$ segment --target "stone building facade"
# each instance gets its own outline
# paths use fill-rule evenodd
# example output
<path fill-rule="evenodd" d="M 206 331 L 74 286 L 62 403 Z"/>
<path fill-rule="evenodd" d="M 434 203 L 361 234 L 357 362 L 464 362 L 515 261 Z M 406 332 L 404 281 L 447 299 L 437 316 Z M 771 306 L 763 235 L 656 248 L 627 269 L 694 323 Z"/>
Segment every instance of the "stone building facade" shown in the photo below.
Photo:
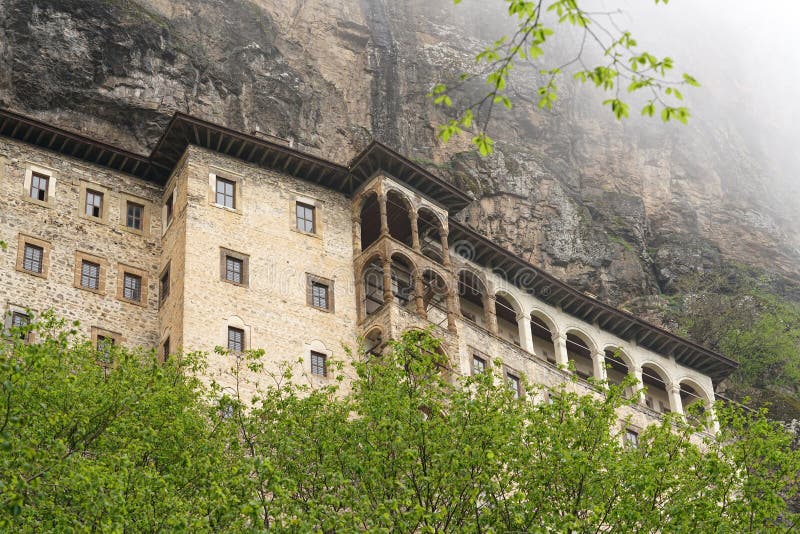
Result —
<path fill-rule="evenodd" d="M 459 223 L 456 214 L 470 203 L 472 198 L 379 143 L 372 143 L 347 166 L 317 158 L 272 139 L 242 133 L 177 113 L 150 156 L 142 156 L 6 111 L 0 111 L 0 238 L 10 245 L 0 257 L 0 302 L 8 325 L 50 308 L 70 320 L 79 320 L 84 333 L 95 342 L 155 348 L 160 355 L 197 350 L 209 352 L 209 376 L 225 384 L 231 356 L 212 352 L 215 347 L 266 350 L 267 369 L 253 381 L 266 380 L 281 362 L 297 362 L 299 379 L 316 385 L 331 380 L 330 360 L 345 358 L 344 345 L 378 352 L 388 340 L 411 328 L 429 328 L 441 339 L 453 374 L 471 374 L 497 362 L 506 381 L 522 397 L 524 381 L 545 386 L 567 382 L 573 372 L 581 378 L 569 387 L 593 391 L 589 377 L 619 381 L 630 372 L 648 387 L 642 405 L 630 411 L 632 426 L 642 427 L 665 411 L 682 412 L 690 402 L 713 403 L 715 385 L 736 368 L 735 362 L 599 301 L 563 283 Z"/>

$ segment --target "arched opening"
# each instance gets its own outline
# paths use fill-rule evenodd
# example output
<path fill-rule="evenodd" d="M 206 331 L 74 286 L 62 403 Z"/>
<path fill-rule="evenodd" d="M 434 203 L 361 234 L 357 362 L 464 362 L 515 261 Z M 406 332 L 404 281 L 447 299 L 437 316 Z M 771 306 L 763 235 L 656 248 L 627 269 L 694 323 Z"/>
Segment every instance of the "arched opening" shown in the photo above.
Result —
<path fill-rule="evenodd" d="M 392 291 L 395 303 L 403 307 L 409 308 L 413 308 L 415 295 L 413 274 L 414 270 L 413 265 L 409 259 L 402 255 L 395 253 L 391 259 L 391 269 Z"/>
<path fill-rule="evenodd" d="M 590 348 L 588 340 L 585 340 L 582 335 L 574 332 L 568 332 L 566 340 L 568 360 L 573 362 L 576 374 L 580 377 L 585 379 L 593 375 L 593 370 L 592 351 Z"/>
<path fill-rule="evenodd" d="M 531 314 L 531 329 L 535 354 L 552 363 L 556 363 L 555 351 L 555 347 L 552 339 L 554 326 L 550 319 L 536 312 Z"/>
<path fill-rule="evenodd" d="M 379 238 L 381 226 L 380 217 L 380 211 L 378 195 L 372 191 L 364 200 L 360 213 L 361 252 L 365 250 L 374 242 Z"/>
<path fill-rule="evenodd" d="M 700 418 L 704 417 L 711 403 L 700 387 L 688 381 L 682 381 L 680 384 L 680 395 L 683 412 L 692 418 Z"/>
<path fill-rule="evenodd" d="M 389 232 L 390 236 L 409 247 L 412 246 L 411 209 L 410 203 L 403 195 L 393 190 L 388 192 L 387 197 L 387 219 Z"/>
<path fill-rule="evenodd" d="M 429 321 L 438 325 L 446 327 L 447 323 L 447 294 L 448 288 L 443 278 L 437 273 L 427 269 L 422 275 L 423 289 L 423 300 L 426 312 L 426 316 Z"/>
<path fill-rule="evenodd" d="M 425 208 L 421 208 L 418 212 L 417 222 L 420 245 L 422 254 L 427 257 L 441 264 L 443 262 L 442 239 L 442 227 L 440 219 L 431 211 Z"/>
<path fill-rule="evenodd" d="M 629 361 L 627 357 L 620 348 L 612 347 L 608 347 L 604 350 L 605 358 L 605 362 L 607 369 L 607 376 L 609 383 L 619 385 L 629 374 L 631 368 L 627 362 Z"/>
<path fill-rule="evenodd" d="M 363 308 L 367 316 L 376 312 L 384 303 L 384 283 L 382 259 L 376 255 L 366 263 L 362 273 L 362 280 L 364 296 Z"/>
<path fill-rule="evenodd" d="M 646 388 L 644 399 L 645 405 L 649 408 L 659 413 L 670 413 L 670 408 L 669 395 L 667 389 L 667 385 L 666 374 L 651 364 L 644 364 L 642 367 L 642 380 L 643 384 Z"/>
<path fill-rule="evenodd" d="M 497 293 L 495 297 L 495 309 L 497 321 L 497 332 L 500 337 L 516 345 L 520 345 L 518 324 L 516 318 L 518 314 L 518 306 L 511 296 L 501 293 Z"/>
<path fill-rule="evenodd" d="M 478 276 L 471 272 L 466 270 L 459 271 L 458 285 L 460 312 L 464 318 L 485 328 L 484 303 L 486 292 L 485 286 Z"/>

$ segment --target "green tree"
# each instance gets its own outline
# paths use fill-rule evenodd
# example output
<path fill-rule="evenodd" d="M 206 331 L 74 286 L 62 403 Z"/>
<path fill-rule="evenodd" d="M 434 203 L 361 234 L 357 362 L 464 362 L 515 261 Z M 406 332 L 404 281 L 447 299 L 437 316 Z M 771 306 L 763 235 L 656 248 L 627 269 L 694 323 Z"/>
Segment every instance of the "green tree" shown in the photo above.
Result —
<path fill-rule="evenodd" d="M 673 75 L 674 61 L 669 57 L 660 57 L 640 48 L 632 33 L 620 29 L 614 18 L 620 11 L 605 11 L 584 0 L 504 0 L 509 17 L 517 22 L 513 35 L 501 37 L 481 50 L 474 58 L 479 67 L 479 73 L 463 73 L 456 82 L 443 80 L 435 85 L 429 95 L 435 104 L 456 109 L 456 116 L 440 127 L 438 134 L 445 142 L 453 136 L 468 131 L 473 134 L 472 141 L 483 156 L 492 153 L 494 143 L 487 131 L 494 107 L 500 105 L 511 110 L 514 99 L 518 99 L 509 82 L 515 67 L 524 62 L 532 65 L 539 76 L 529 81 L 535 88 L 535 103 L 539 108 L 552 109 L 558 98 L 558 84 L 565 74 L 580 82 L 591 84 L 609 95 L 604 101 L 618 121 L 629 116 L 631 106 L 622 93 L 645 95 L 640 111 L 642 115 L 652 117 L 658 114 L 665 123 L 673 119 L 686 124 L 691 113 L 683 104 L 682 89 L 687 86 L 698 87 L 699 83 L 690 74 Z M 557 63 L 547 62 L 545 50 L 551 41 L 574 32 L 578 33 L 580 44 L 570 59 Z M 458 102 L 456 95 L 465 84 L 477 78 L 483 79 L 488 89 L 477 101 Z M 669 0 L 652 0 L 656 4 L 667 4 Z M 592 60 L 590 50 L 600 59 Z M 458 5 L 462 0 L 452 0 Z"/>
<path fill-rule="evenodd" d="M 715 437 L 703 432 L 703 413 L 684 419 L 673 415 L 641 432 L 637 447 L 624 445 L 619 411 L 637 400 L 624 394 L 632 379 L 619 387 L 596 382 L 592 394 L 577 394 L 569 381 L 549 391 L 548 402 L 542 402 L 543 390 L 523 384 L 539 401 L 520 400 L 504 383 L 497 367 L 472 377 L 454 377 L 438 341 L 425 332 L 407 332 L 380 356 L 353 354 L 354 367 L 333 361 L 326 386 L 314 388 L 295 383 L 290 365 L 274 376 L 274 382 L 251 397 L 250 372 L 265 374 L 262 351 L 235 354 L 217 350 L 230 361 L 230 386 L 203 386 L 195 376 L 202 368 L 200 355 L 187 355 L 162 364 L 150 352 L 111 350 L 111 366 L 98 364 L 99 353 L 48 316 L 36 326 L 10 330 L 0 348 L 0 527 L 5 531 L 288 532 L 499 532 L 522 531 L 595 532 L 738 532 L 791 531 L 798 518 L 786 509 L 786 500 L 797 494 L 800 457 L 791 447 L 791 435 L 759 413 L 749 413 L 734 407 L 716 407 L 722 431 Z M 340 379 L 355 369 L 356 378 L 347 384 Z M 23 342 L 33 332 L 36 343 Z"/>

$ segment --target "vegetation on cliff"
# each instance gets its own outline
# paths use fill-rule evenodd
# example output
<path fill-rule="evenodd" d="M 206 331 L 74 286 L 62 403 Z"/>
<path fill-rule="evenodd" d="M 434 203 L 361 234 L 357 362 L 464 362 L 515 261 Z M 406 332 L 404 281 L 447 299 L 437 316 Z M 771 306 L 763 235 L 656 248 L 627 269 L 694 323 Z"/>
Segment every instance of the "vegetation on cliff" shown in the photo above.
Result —
<path fill-rule="evenodd" d="M 244 369 L 260 370 L 263 352 L 218 355 L 230 359 L 234 388 L 205 387 L 194 375 L 202 369 L 202 357 L 190 354 L 160 364 L 152 353 L 115 348 L 102 355 L 49 316 L 39 326 L 11 330 L 0 347 L 0 520 L 3 530 L 24 532 L 133 531 L 142 532 L 343 531 L 462 532 L 541 531 L 596 532 L 607 529 L 623 532 L 784 532 L 796 527 L 798 517 L 787 510 L 786 501 L 797 494 L 800 453 L 791 447 L 791 435 L 759 413 L 746 413 L 735 407 L 718 406 L 719 435 L 695 434 L 706 415 L 699 413 L 685 421 L 673 416 L 640 432 L 637 443 L 624 441 L 625 427 L 618 420 L 617 409 L 632 402 L 621 388 L 599 384 L 605 395 L 576 395 L 567 385 L 550 390 L 547 403 L 535 387 L 527 386 L 538 402 L 519 401 L 494 369 L 452 384 L 436 341 L 423 332 L 407 333 L 382 356 L 358 356 L 351 390 L 340 389 L 337 377 L 345 364 L 331 367 L 329 386 L 313 389 L 293 384 L 289 368 L 250 402 L 238 395 Z M 27 344 L 20 338 L 33 334 L 39 341 Z"/>

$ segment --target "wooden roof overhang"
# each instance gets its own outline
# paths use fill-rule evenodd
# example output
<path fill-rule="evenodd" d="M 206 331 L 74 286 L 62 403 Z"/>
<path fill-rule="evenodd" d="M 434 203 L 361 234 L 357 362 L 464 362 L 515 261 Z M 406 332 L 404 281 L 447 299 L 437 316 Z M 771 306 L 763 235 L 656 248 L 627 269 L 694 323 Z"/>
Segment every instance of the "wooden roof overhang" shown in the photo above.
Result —
<path fill-rule="evenodd" d="M 152 163 L 166 177 L 172 171 L 189 144 L 208 149 L 246 162 L 273 169 L 348 194 L 352 188 L 348 168 L 272 141 L 240 132 L 181 113 L 176 113 L 173 117 L 150 157 Z"/>
<path fill-rule="evenodd" d="M 737 362 L 641 319 L 629 313 L 606 304 L 570 286 L 524 260 L 460 223 L 452 219 L 449 222 L 449 243 L 458 251 L 465 255 L 465 259 L 502 274 L 507 281 L 543 301 L 585 322 L 591 323 L 621 339 L 627 340 L 667 357 L 674 357 L 677 363 L 697 370 L 709 376 L 716 383 L 730 375 L 738 366 Z M 459 241 L 467 242 L 468 246 L 458 246 Z"/>
<path fill-rule="evenodd" d="M 71 157 L 151 181 L 157 181 L 160 175 L 147 156 L 134 153 L 77 133 L 58 128 L 37 120 L 8 110 L 0 109 L 0 135 L 30 144 Z"/>
<path fill-rule="evenodd" d="M 452 215 L 466 207 L 473 199 L 464 192 L 434 175 L 405 157 L 377 141 L 373 141 L 358 155 L 351 162 L 350 169 L 356 189 L 368 181 L 378 173 L 385 172 L 424 195 L 440 204 Z"/>

